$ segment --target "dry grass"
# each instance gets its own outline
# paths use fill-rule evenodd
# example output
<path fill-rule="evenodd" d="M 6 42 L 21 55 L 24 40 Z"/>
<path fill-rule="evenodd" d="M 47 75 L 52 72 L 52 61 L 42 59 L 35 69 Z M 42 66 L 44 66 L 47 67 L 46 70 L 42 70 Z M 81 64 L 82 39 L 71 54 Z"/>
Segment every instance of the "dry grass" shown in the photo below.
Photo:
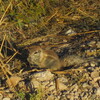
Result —
<path fill-rule="evenodd" d="M 100 7 L 99 0 L 0 0 L 0 42 L 1 40 L 0 47 L 0 75 L 3 77 L 5 77 L 4 80 L 9 79 L 9 76 L 13 76 L 14 74 L 18 74 L 19 69 L 15 68 L 12 68 L 13 65 L 12 65 L 14 57 L 18 54 L 21 54 L 14 48 L 13 44 L 14 44 L 18 47 L 17 48 L 21 46 L 19 45 L 26 46 L 32 44 L 36 42 L 44 40 L 47 37 L 51 37 L 55 38 L 57 34 L 60 34 L 61 35 L 57 37 L 60 38 L 61 38 L 60 36 L 62 35 L 70 28 L 74 29 L 77 33 L 76 35 L 79 35 L 84 33 L 100 32 Z M 15 66 L 16 64 L 16 63 L 21 66 L 23 66 L 23 63 L 21 63 L 18 61 L 14 62 Z M 9 57 L 7 51 L 8 50 L 9 50 L 13 52 Z M 63 36 L 62 36 L 62 38 L 66 38 Z M 54 44 L 53 44 L 54 46 L 56 45 Z M 6 84 L 5 87 L 7 87 Z M 31 39 L 31 44 L 30 42 Z M 13 71 L 16 70 L 18 71 Z"/>

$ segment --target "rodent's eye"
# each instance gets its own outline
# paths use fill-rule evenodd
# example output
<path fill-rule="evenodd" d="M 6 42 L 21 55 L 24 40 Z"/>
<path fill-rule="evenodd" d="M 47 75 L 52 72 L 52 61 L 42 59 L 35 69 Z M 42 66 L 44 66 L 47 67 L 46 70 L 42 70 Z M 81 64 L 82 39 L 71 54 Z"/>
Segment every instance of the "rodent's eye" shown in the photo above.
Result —
<path fill-rule="evenodd" d="M 38 50 L 34 52 L 34 54 L 38 54 L 42 51 Z"/>
<path fill-rule="evenodd" d="M 37 51 L 35 52 L 33 53 L 36 54 L 39 52 Z"/>

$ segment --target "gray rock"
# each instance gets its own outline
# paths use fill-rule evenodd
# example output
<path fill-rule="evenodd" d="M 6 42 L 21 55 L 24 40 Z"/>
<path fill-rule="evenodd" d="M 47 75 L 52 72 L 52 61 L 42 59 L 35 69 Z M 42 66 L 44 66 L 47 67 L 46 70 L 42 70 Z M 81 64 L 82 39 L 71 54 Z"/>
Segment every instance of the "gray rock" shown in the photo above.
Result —
<path fill-rule="evenodd" d="M 61 77 L 57 79 L 58 81 L 58 86 L 59 90 L 66 90 L 67 89 L 67 85 L 68 79 L 64 77 Z"/>
<path fill-rule="evenodd" d="M 90 63 L 91 67 L 94 67 L 98 64 L 96 62 L 92 61 Z"/>
<path fill-rule="evenodd" d="M 3 96 L 0 92 L 0 100 L 2 100 Z"/>
<path fill-rule="evenodd" d="M 69 89 L 74 92 L 78 90 L 79 86 L 76 84 L 74 85 Z"/>
<path fill-rule="evenodd" d="M 68 35 L 76 34 L 76 32 L 74 30 L 70 29 L 64 33 Z"/>
<path fill-rule="evenodd" d="M 96 43 L 96 41 L 92 41 L 87 44 L 91 47 L 93 47 Z"/>
<path fill-rule="evenodd" d="M 34 77 L 31 81 L 31 83 L 32 87 L 36 88 L 40 89 L 38 88 L 42 88 L 42 87 L 41 83 L 36 79 Z"/>
<path fill-rule="evenodd" d="M 37 89 L 41 89 L 46 92 L 43 93 L 46 94 L 47 94 L 51 92 L 54 93 L 56 92 L 56 87 L 55 82 L 53 76 L 54 78 L 54 74 L 53 74 L 49 71 L 45 71 L 43 72 L 36 73 L 31 77 L 33 77 L 31 81 L 31 83 L 32 87 Z"/>
<path fill-rule="evenodd" d="M 83 86 L 83 88 L 88 88 L 89 86 L 89 84 L 88 83 L 84 83 Z"/>
<path fill-rule="evenodd" d="M 100 41 L 99 42 L 98 41 L 96 45 L 98 49 L 99 47 L 100 49 Z"/>
<path fill-rule="evenodd" d="M 64 84 L 60 82 L 59 83 L 59 90 L 61 91 L 62 90 L 66 90 L 67 88 L 68 87 Z"/>
<path fill-rule="evenodd" d="M 49 71 L 42 71 L 44 72 L 35 73 L 33 76 L 33 78 L 35 78 L 39 81 L 48 81 L 52 79 L 53 79 L 54 75 L 55 74 L 53 74 Z"/>
<path fill-rule="evenodd" d="M 100 96 L 100 86 L 97 90 L 96 95 L 99 96 Z"/>
<path fill-rule="evenodd" d="M 95 72 L 94 70 L 91 74 L 91 77 L 94 78 L 99 77 L 99 72 L 95 70 Z"/>
<path fill-rule="evenodd" d="M 3 100 L 12 100 L 10 98 L 6 97 L 6 98 L 1 99 Z"/>

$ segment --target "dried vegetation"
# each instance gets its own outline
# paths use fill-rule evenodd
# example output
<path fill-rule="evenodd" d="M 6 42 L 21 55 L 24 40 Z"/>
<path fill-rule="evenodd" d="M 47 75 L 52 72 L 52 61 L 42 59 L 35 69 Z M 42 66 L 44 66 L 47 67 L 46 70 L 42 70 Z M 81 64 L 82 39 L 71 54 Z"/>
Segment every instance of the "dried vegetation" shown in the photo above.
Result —
<path fill-rule="evenodd" d="M 87 57 L 94 56 L 92 57 L 99 58 L 100 56 L 100 6 L 100 1 L 98 0 L 0 0 L 0 93 L 4 96 L 0 98 L 3 98 L 8 97 L 16 100 L 18 98 L 21 100 L 29 100 L 28 97 L 31 100 L 39 100 L 42 98 L 43 94 L 41 94 L 41 89 L 36 91 L 35 90 L 31 90 L 30 88 L 25 85 L 31 80 L 28 76 L 35 72 L 39 71 L 41 70 L 35 69 L 30 67 L 29 63 L 27 61 L 28 51 L 27 53 L 27 48 L 31 46 L 40 46 L 43 48 L 47 48 L 52 49 L 57 52 L 57 53 L 60 57 L 65 54 L 67 49 L 67 55 L 71 55 L 75 53 L 82 57 L 86 56 Z M 85 83 L 86 79 L 84 79 L 85 75 L 84 75 L 82 79 L 82 75 L 78 77 L 76 74 L 76 78 L 73 74 L 77 71 L 73 70 L 69 71 L 69 74 L 73 77 L 70 81 L 70 85 L 76 82 L 80 83 L 84 81 Z M 66 32 L 70 29 L 76 32 L 73 34 L 67 35 Z M 93 39 L 95 43 L 90 44 Z M 64 74 L 68 74 L 66 71 Z M 98 65 L 100 68 L 100 63 Z M 72 79 L 76 79 L 77 80 L 72 80 Z M 82 66 L 82 70 L 84 69 Z M 95 50 L 93 49 L 96 48 Z M 20 85 L 17 84 L 19 83 Z M 34 95 L 33 92 L 34 91 Z"/>

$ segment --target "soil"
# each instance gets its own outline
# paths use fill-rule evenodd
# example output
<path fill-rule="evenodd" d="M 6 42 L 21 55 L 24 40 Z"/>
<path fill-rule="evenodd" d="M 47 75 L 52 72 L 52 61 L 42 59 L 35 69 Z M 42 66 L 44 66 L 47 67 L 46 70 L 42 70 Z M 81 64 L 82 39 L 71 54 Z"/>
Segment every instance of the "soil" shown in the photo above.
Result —
<path fill-rule="evenodd" d="M 8 10 L 0 10 L 0 16 L 2 16 L 0 23 L 0 100 L 58 100 L 99 100 L 100 96 L 100 30 L 99 5 L 98 0 L 96 1 L 91 0 L 87 1 L 88 0 L 83 1 L 75 0 L 77 1 L 71 0 L 72 1 L 60 0 L 55 1 L 49 0 L 48 1 L 42 0 L 41 1 L 34 0 L 34 3 L 22 0 L 22 2 L 17 1 L 11 2 L 12 5 L 16 5 L 15 8 L 9 3 Z M 63 65 L 60 70 L 52 71 L 46 68 L 42 68 L 35 64 L 31 64 L 27 59 L 29 55 L 29 50 L 35 47 L 38 47 L 44 50 L 51 50 L 56 53 L 60 60 Z M 9 0 L 2 2 L 2 7 L 6 8 L 7 4 Z M 10 5 L 13 9 L 9 8 Z M 3 13 L 4 15 L 6 17 L 3 17 Z M 6 15 L 3 12 L 5 11 Z"/>

